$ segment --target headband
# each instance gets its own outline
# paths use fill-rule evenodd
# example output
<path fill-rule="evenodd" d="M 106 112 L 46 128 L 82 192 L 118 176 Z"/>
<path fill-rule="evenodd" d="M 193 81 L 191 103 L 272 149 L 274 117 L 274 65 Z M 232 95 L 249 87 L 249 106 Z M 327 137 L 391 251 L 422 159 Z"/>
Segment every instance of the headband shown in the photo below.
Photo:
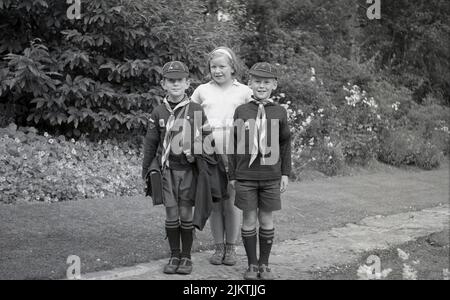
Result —
<path fill-rule="evenodd" d="M 219 53 L 224 54 L 229 57 L 231 61 L 234 61 L 232 56 L 229 51 L 228 51 L 225 49 L 220 48 L 212 52 L 212 54 Z"/>

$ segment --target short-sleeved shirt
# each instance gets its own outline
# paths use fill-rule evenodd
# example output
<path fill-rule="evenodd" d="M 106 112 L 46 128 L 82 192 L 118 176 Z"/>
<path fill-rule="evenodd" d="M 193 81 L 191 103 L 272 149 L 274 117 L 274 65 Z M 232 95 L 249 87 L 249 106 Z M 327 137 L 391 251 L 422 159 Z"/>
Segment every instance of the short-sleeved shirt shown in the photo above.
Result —
<path fill-rule="evenodd" d="M 231 86 L 224 89 L 213 81 L 198 86 L 191 97 L 191 100 L 201 105 L 213 130 L 214 137 L 216 141 L 216 147 L 219 143 L 219 148 L 221 148 L 228 136 L 233 125 L 233 118 L 235 110 L 238 106 L 247 103 L 251 100 L 252 90 L 247 86 L 234 80 Z"/>

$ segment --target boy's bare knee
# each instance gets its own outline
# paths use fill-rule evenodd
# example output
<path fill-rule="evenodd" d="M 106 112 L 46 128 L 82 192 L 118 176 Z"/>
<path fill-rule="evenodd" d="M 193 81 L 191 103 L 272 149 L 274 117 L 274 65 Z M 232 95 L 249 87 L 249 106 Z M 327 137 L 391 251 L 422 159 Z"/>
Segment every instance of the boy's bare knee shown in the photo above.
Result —
<path fill-rule="evenodd" d="M 179 219 L 179 216 L 178 207 L 174 206 L 176 207 L 166 207 L 166 219 L 169 221 L 175 221 Z"/>
<path fill-rule="evenodd" d="M 180 207 L 180 219 L 183 221 L 188 222 L 192 221 L 192 207 Z"/>
<path fill-rule="evenodd" d="M 258 214 L 259 223 L 261 228 L 266 229 L 272 229 L 274 226 L 273 221 L 273 217 L 272 212 L 265 212 L 260 210 Z"/>
<path fill-rule="evenodd" d="M 246 231 L 252 230 L 256 228 L 257 218 L 257 214 L 256 210 L 254 211 L 245 211 L 243 212 L 242 229 Z"/>

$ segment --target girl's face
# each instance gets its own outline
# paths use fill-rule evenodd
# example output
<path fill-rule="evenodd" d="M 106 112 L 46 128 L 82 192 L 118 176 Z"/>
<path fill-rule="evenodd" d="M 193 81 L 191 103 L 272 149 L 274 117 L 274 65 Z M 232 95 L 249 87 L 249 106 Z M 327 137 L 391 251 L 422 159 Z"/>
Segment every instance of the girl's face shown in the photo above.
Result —
<path fill-rule="evenodd" d="M 229 59 L 225 56 L 220 56 L 213 58 L 210 62 L 210 71 L 212 78 L 217 84 L 221 85 L 226 84 L 232 81 L 233 80 L 233 76 L 232 75 L 235 71 L 232 67 L 229 62 Z"/>

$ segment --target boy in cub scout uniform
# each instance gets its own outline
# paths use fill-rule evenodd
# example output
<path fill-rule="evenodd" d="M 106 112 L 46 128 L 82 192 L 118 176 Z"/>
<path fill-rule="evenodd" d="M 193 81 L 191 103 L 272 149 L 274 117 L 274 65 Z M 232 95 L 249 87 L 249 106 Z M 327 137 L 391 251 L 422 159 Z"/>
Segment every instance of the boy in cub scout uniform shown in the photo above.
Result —
<path fill-rule="evenodd" d="M 250 70 L 249 86 L 253 92 L 252 100 L 248 103 L 237 107 L 234 116 L 234 122 L 235 126 L 233 131 L 234 151 L 229 160 L 229 169 L 230 183 L 235 187 L 236 193 L 235 204 L 243 213 L 243 221 L 241 233 L 248 260 L 248 268 L 244 274 L 244 279 L 274 279 L 274 275 L 269 267 L 269 259 L 275 231 L 272 212 L 281 209 L 280 193 L 284 192 L 288 185 L 288 179 L 291 169 L 290 131 L 287 121 L 287 111 L 270 98 L 271 94 L 277 87 L 277 72 L 273 66 L 266 62 L 255 64 Z M 257 242 L 257 233 L 256 226 L 259 219 L 259 259 L 256 252 Z"/>
<path fill-rule="evenodd" d="M 167 94 L 162 103 L 152 111 L 147 133 L 144 140 L 144 156 L 142 174 L 144 181 L 151 166 L 155 165 L 155 160 L 161 171 L 162 177 L 163 200 L 166 212 L 165 228 L 171 252 L 171 256 L 168 263 L 164 268 L 164 274 L 190 274 L 192 271 L 191 250 L 193 242 L 193 213 L 194 199 L 188 195 L 193 182 L 194 152 L 194 139 L 198 138 L 198 134 L 205 135 L 209 134 L 206 116 L 199 104 L 190 101 L 189 97 L 185 93 L 190 84 L 188 67 L 180 61 L 173 61 L 163 65 L 163 77 L 161 84 Z"/>

